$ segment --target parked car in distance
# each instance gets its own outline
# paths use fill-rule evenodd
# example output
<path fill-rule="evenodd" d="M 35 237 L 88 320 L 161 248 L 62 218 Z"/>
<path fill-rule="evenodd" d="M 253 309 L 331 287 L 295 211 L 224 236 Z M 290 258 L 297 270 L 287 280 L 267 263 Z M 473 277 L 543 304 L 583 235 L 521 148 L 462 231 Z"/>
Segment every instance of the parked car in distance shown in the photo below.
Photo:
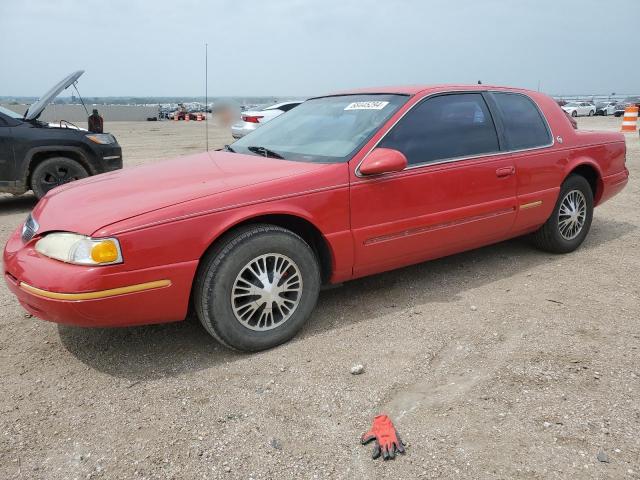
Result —
<path fill-rule="evenodd" d="M 482 85 L 376 88 L 312 98 L 220 151 L 209 152 L 87 179 L 51 190 L 10 237 L 4 251 L 5 280 L 27 311 L 45 320 L 82 326 L 119 326 L 180 321 L 192 307 L 206 330 L 224 345 L 250 352 L 272 347 L 292 338 L 310 317 L 323 284 L 334 284 L 530 234 L 534 244 L 551 253 L 568 253 L 579 247 L 589 232 L 594 208 L 624 189 L 628 179 L 625 140 L 620 132 L 577 131 L 553 99 L 539 92 Z"/>
<path fill-rule="evenodd" d="M 596 111 L 596 107 L 594 104 L 587 102 L 570 102 L 561 107 L 565 111 L 570 115 L 574 117 L 581 116 L 593 116 Z"/>
<path fill-rule="evenodd" d="M 640 97 L 626 97 L 623 101 L 615 105 L 614 115 L 617 117 L 623 116 L 626 107 L 634 105 L 640 108 Z"/>
<path fill-rule="evenodd" d="M 41 198 L 51 189 L 65 183 L 101 173 L 121 169 L 123 164 L 122 151 L 115 137 L 109 133 L 94 134 L 65 121 L 53 123 L 42 122 L 38 119 L 46 107 L 62 91 L 76 81 L 84 71 L 78 71 L 71 74 L 57 84 L 28 109 L 24 115 L 20 115 L 6 108 L 0 107 L 0 192 L 6 193 L 19 194 L 32 190 L 37 198 Z"/>
<path fill-rule="evenodd" d="M 596 104 L 596 108 L 595 115 L 600 115 L 605 116 L 609 115 L 614 114 L 616 102 L 610 101 L 606 101 L 608 102 L 600 102 Z"/>
<path fill-rule="evenodd" d="M 236 139 L 241 138 L 252 131 L 280 115 L 296 107 L 302 103 L 301 99 L 300 101 L 294 101 L 278 103 L 260 110 L 246 110 L 241 112 L 241 120 L 232 126 L 232 136 Z"/>

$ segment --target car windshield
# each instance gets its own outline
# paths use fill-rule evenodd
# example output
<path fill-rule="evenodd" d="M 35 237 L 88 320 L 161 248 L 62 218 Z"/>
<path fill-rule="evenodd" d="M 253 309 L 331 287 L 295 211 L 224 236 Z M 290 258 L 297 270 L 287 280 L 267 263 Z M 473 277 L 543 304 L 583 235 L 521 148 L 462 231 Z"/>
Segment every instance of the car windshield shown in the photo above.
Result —
<path fill-rule="evenodd" d="M 609 104 L 602 102 L 600 102 L 596 104 L 597 109 L 598 108 L 602 108 L 607 106 Z"/>
<path fill-rule="evenodd" d="M 11 118 L 17 119 L 21 119 L 24 117 L 23 116 L 7 108 L 0 106 L 0 113 L 1 113 Z"/>
<path fill-rule="evenodd" d="M 283 115 L 279 116 L 232 144 L 231 148 L 234 152 L 274 157 L 289 160 L 324 163 L 347 162 L 371 137 L 408 99 L 407 95 L 383 94 L 359 94 L 325 97 L 308 100 Z"/>
<path fill-rule="evenodd" d="M 564 105 L 567 107 L 574 107 L 579 106 L 579 104 L 575 102 L 571 102 Z"/>

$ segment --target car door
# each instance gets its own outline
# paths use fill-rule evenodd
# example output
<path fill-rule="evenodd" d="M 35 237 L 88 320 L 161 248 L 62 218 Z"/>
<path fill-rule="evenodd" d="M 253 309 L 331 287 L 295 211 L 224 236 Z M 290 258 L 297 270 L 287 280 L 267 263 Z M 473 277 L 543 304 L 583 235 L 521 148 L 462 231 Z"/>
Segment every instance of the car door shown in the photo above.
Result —
<path fill-rule="evenodd" d="M 12 130 L 4 118 L 0 117 L 0 185 L 8 186 L 7 183 L 15 181 L 14 174 L 14 157 L 12 137 Z"/>
<path fill-rule="evenodd" d="M 571 129 L 561 117 L 555 125 L 559 143 L 554 143 L 552 130 L 549 123 L 535 101 L 524 93 L 492 92 L 489 95 L 499 114 L 504 133 L 506 147 L 510 152 L 516 169 L 518 210 L 512 234 L 519 235 L 535 230 L 547 220 L 554 208 L 559 191 L 565 166 L 571 151 L 563 146 L 563 128 Z"/>
<path fill-rule="evenodd" d="M 514 164 L 509 155 L 502 152 L 499 138 L 490 109 L 480 92 L 435 95 L 427 98 L 410 109 L 378 143 L 377 147 L 397 149 L 407 157 L 408 166 L 403 172 L 369 177 L 359 175 L 357 168 L 353 171 L 351 190 L 351 217 L 354 242 L 354 275 L 359 276 L 446 255 L 497 241 L 508 236 L 515 218 L 516 185 Z"/>

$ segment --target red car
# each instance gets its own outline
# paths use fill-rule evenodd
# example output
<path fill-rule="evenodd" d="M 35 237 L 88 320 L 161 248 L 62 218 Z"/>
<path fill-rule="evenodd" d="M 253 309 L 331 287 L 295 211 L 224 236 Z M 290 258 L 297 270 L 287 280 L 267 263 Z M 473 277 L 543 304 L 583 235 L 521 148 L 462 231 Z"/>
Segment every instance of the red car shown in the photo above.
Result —
<path fill-rule="evenodd" d="M 622 190 L 628 179 L 625 142 L 621 133 L 576 131 L 554 99 L 533 91 L 477 85 L 370 89 L 310 99 L 222 150 L 101 175 L 56 188 L 46 195 L 7 243 L 4 254 L 5 281 L 31 314 L 46 320 L 83 326 L 124 326 L 184 320 L 191 304 L 207 331 L 225 345 L 248 352 L 268 348 L 292 338 L 311 315 L 322 284 L 341 282 L 528 234 L 539 247 L 559 254 L 573 251 L 583 242 L 590 228 L 594 208 Z"/>

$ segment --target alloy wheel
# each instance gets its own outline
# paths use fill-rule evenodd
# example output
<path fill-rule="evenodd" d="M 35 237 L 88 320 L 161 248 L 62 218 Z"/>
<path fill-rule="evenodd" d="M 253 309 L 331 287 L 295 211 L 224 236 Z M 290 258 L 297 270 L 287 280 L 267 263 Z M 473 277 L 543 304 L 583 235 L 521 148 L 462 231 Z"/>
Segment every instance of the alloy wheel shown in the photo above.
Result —
<path fill-rule="evenodd" d="M 587 210 L 587 204 L 584 194 L 579 190 L 571 190 L 566 194 L 561 203 L 558 213 L 558 227 L 560 235 L 567 241 L 574 240 L 580 233 L 585 223 Z"/>
<path fill-rule="evenodd" d="M 300 270 L 294 261 L 285 255 L 274 253 L 268 253 L 254 258 L 241 269 L 234 282 L 231 292 L 231 302 L 235 318 L 245 327 L 255 331 L 265 331 L 279 327 L 291 317 L 300 303 L 303 286 L 302 276 Z"/>
<path fill-rule="evenodd" d="M 60 165 L 62 166 L 53 166 L 45 171 L 41 179 L 41 185 L 44 190 L 47 191 L 55 187 L 83 178 L 82 171 Z"/>

